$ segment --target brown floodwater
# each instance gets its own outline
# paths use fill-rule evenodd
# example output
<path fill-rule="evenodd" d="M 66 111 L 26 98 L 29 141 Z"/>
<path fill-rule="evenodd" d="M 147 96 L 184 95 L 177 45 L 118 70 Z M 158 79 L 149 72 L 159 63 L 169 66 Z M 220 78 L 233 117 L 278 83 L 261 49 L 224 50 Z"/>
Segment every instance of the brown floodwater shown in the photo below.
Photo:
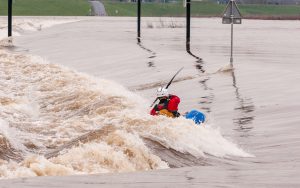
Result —
<path fill-rule="evenodd" d="M 184 18 L 143 18 L 142 37 L 138 43 L 136 36 L 136 20 L 132 18 L 85 18 L 78 22 L 63 24 L 37 32 L 27 32 L 14 40 L 15 47 L 8 52 L 1 52 L 1 86 L 6 92 L 2 90 L 0 122 L 5 128 L 1 142 L 11 150 L 5 156 L 0 149 L 2 160 L 14 159 L 17 164 L 2 162 L 0 174 L 4 177 L 15 178 L 25 176 L 48 175 L 62 175 L 128 172 L 172 168 L 162 172 L 173 176 L 166 176 L 163 182 L 168 180 L 170 184 L 183 183 L 191 185 L 249 187 L 254 186 L 296 186 L 300 183 L 297 177 L 300 171 L 300 137 L 299 133 L 300 87 L 300 52 L 300 21 L 243 20 L 243 25 L 234 25 L 234 62 L 231 68 L 229 61 L 230 49 L 230 25 L 221 25 L 221 18 L 202 18 L 192 19 L 191 42 L 190 51 L 186 52 L 185 39 Z M 178 95 L 181 99 L 179 110 L 183 113 L 192 109 L 197 109 L 205 113 L 208 120 L 201 128 L 182 118 L 173 120 L 162 117 L 154 118 L 147 115 L 157 87 L 167 82 L 180 67 L 185 67 L 170 87 L 170 92 Z M 187 173 L 193 178 L 175 181 L 174 176 L 182 176 Z M 12 139 L 16 134 L 19 139 Z M 47 166 L 49 173 L 42 166 Z"/>

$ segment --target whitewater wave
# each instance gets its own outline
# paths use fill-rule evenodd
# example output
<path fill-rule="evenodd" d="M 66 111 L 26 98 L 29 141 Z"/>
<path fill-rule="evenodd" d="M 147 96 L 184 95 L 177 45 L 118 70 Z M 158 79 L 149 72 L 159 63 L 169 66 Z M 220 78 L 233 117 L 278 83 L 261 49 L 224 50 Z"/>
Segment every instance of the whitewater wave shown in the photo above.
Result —
<path fill-rule="evenodd" d="M 187 165 L 200 164 L 202 159 L 208 154 L 218 157 L 228 157 L 232 156 L 247 157 L 251 156 L 223 137 L 217 129 L 212 128 L 208 125 L 202 126 L 195 125 L 192 120 L 187 120 L 183 118 L 172 119 L 165 117 L 153 117 L 148 114 L 148 106 L 149 102 L 118 84 L 111 81 L 92 77 L 58 65 L 51 64 L 39 57 L 9 52 L 0 49 L 0 142 L 1 146 L 0 155 L 0 177 L 5 178 L 31 176 L 60 175 L 115 172 L 125 172 L 175 167 Z M 189 164 L 186 159 L 195 161 Z"/>
<path fill-rule="evenodd" d="M 15 36 L 19 36 L 28 31 L 40 31 L 46 28 L 53 27 L 54 25 L 63 24 L 74 22 L 82 20 L 82 18 L 78 18 L 56 17 L 42 17 L 44 18 L 36 17 L 15 17 L 13 18 L 12 29 L 12 35 Z M 5 17 L 1 17 L 3 18 L 0 18 L 0 39 L 6 38 L 7 36 L 7 20 Z"/>
<path fill-rule="evenodd" d="M 36 17 L 15 17 L 13 18 L 12 29 L 12 37 L 7 37 L 8 29 L 7 20 L 2 18 L 0 18 L 0 48 L 10 48 L 14 47 L 13 40 L 14 37 L 23 35 L 26 32 L 31 32 L 40 31 L 43 29 L 55 26 L 56 25 L 70 23 L 80 21 L 83 19 L 81 18 L 71 18 L 63 17 L 59 18 L 53 17 L 42 17 L 44 18 Z"/>

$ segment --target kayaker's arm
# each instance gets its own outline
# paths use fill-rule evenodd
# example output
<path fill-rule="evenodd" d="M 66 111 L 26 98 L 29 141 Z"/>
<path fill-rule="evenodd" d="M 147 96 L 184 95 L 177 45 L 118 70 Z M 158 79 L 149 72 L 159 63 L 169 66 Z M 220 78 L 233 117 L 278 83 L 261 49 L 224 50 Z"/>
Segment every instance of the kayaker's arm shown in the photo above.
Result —
<path fill-rule="evenodd" d="M 154 116 L 158 115 L 157 105 L 155 105 L 153 109 L 152 107 L 152 111 L 151 109 L 150 114 Z"/>

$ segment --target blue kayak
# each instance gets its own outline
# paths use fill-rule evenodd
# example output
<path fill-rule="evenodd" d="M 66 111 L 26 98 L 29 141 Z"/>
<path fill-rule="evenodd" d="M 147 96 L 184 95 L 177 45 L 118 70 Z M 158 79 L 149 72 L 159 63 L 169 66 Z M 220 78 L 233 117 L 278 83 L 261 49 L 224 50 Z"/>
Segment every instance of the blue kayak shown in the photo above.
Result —
<path fill-rule="evenodd" d="M 201 112 L 197 110 L 191 110 L 191 111 L 187 113 L 184 117 L 187 119 L 191 119 L 196 123 L 194 124 L 201 125 L 199 124 L 204 123 L 206 118 L 204 114 Z"/>

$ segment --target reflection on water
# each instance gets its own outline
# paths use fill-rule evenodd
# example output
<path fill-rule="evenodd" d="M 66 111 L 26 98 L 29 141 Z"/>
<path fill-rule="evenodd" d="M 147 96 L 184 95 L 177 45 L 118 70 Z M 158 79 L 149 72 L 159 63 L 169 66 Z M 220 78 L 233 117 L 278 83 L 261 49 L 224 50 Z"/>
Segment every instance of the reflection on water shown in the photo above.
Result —
<path fill-rule="evenodd" d="M 213 89 L 209 87 L 208 88 L 207 81 L 211 78 L 207 77 L 202 80 L 199 81 L 199 82 L 205 91 L 209 91 L 208 95 L 201 97 L 201 100 L 197 103 L 201 105 L 200 109 L 201 109 L 206 112 L 209 113 L 211 112 L 211 105 L 213 101 L 214 97 L 214 95 L 212 92 Z M 188 42 L 186 45 L 186 49 L 187 53 L 196 59 L 196 63 L 195 66 L 197 70 L 201 73 L 205 73 L 204 66 L 203 68 L 204 61 L 198 56 L 192 53 L 190 49 L 190 45 Z"/>
<path fill-rule="evenodd" d="M 130 87 L 128 88 L 132 91 L 139 91 L 151 89 L 155 88 L 160 87 L 163 85 L 167 85 L 169 81 L 170 80 L 163 80 L 161 81 L 155 82 L 144 84 L 142 84 Z M 187 77 L 182 77 L 175 79 L 174 79 L 172 83 L 176 83 L 181 82 L 188 80 L 191 80 L 196 78 L 198 77 L 192 76 L 185 76 Z"/>
<path fill-rule="evenodd" d="M 192 56 L 198 60 L 201 60 L 202 62 L 202 58 L 200 58 L 200 57 L 196 55 L 191 52 L 190 44 L 188 42 L 186 45 L 186 51 Z"/>
<path fill-rule="evenodd" d="M 203 88 L 205 90 L 203 91 L 208 91 L 208 94 L 205 96 L 201 97 L 201 101 L 198 103 L 201 104 L 201 109 L 207 112 L 208 113 L 212 112 L 211 111 L 211 106 L 213 102 L 215 95 L 214 97 L 213 89 L 208 86 L 207 82 L 210 78 L 208 77 L 204 79 L 199 81 L 199 82 Z"/>
<path fill-rule="evenodd" d="M 202 63 L 197 64 L 195 65 L 196 69 L 197 69 L 201 72 L 204 73 L 203 67 Z"/>
<path fill-rule="evenodd" d="M 150 61 L 148 63 L 148 67 L 155 67 L 154 64 L 154 62 Z"/>
<path fill-rule="evenodd" d="M 142 43 L 140 38 L 137 38 L 138 43 L 137 41 L 137 43 L 139 47 L 148 52 L 151 54 L 148 58 L 150 60 L 147 62 L 147 66 L 150 67 L 155 67 L 154 58 L 156 57 L 156 53 L 153 51 L 145 47 Z"/>
<path fill-rule="evenodd" d="M 251 98 L 243 98 L 240 93 L 239 91 L 239 87 L 237 85 L 236 79 L 233 66 L 231 63 L 232 69 L 231 74 L 233 81 L 233 86 L 235 89 L 235 93 L 238 104 L 238 107 L 237 107 L 233 109 L 237 111 L 241 113 L 240 114 L 238 118 L 233 119 L 234 122 L 237 126 L 236 131 L 243 133 L 241 136 L 242 137 L 246 137 L 251 136 L 250 132 L 253 128 L 252 123 L 254 119 L 254 117 L 253 113 L 255 109 L 255 107 L 253 103 Z"/>

